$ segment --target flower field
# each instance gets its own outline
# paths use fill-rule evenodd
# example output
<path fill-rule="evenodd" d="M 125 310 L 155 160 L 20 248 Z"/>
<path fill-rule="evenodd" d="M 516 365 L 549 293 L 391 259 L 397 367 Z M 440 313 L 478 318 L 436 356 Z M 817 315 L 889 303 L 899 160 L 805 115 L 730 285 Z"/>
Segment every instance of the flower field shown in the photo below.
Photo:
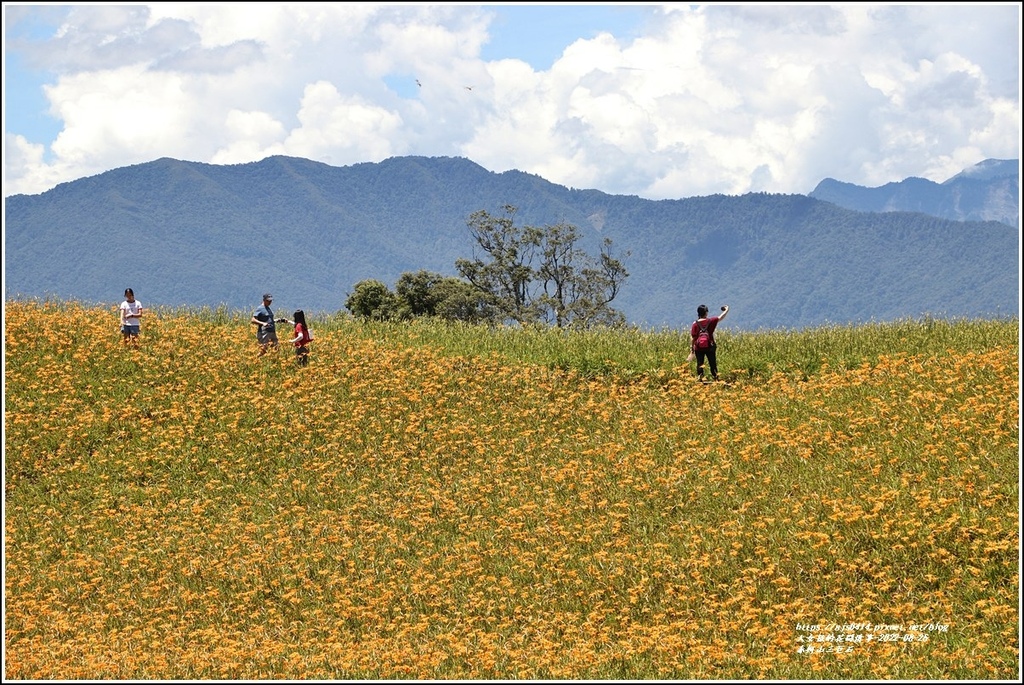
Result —
<path fill-rule="evenodd" d="M 297 369 L 291 348 L 260 358 L 247 314 L 156 312 L 144 319 L 138 347 L 123 346 L 112 310 L 70 303 L 5 303 L 5 679 L 1016 679 L 1019 675 L 1019 322 L 906 323 L 887 339 L 862 331 L 720 335 L 720 365 L 729 383 L 699 384 L 685 363 L 686 342 L 669 336 L 593 338 L 588 358 L 586 336 L 545 342 L 547 351 L 493 331 L 406 325 L 367 327 L 345 319 L 314 321 L 310 366 Z"/>

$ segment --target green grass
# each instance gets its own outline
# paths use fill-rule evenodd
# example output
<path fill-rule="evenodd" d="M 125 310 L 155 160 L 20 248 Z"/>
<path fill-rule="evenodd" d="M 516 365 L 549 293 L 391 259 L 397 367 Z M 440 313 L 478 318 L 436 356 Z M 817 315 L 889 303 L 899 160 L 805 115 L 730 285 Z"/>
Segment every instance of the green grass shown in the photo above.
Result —
<path fill-rule="evenodd" d="M 449 356 L 479 357 L 493 355 L 512 362 L 576 371 L 585 375 L 622 374 L 627 376 L 646 375 L 663 378 L 685 366 L 691 343 L 689 330 L 627 328 L 568 331 L 547 327 L 530 328 L 469 325 L 426 319 L 404 322 L 357 321 L 343 314 L 311 322 L 314 327 L 398 346 L 427 347 Z M 850 368 L 877 361 L 881 355 L 954 354 L 959 350 L 987 349 L 995 345 L 1016 343 L 1020 332 L 1017 319 L 944 320 L 929 318 L 846 326 L 826 326 L 802 330 L 730 331 L 727 319 L 716 332 L 720 372 L 726 379 L 764 379 L 775 373 L 814 375 L 826 364 L 834 368 Z"/>

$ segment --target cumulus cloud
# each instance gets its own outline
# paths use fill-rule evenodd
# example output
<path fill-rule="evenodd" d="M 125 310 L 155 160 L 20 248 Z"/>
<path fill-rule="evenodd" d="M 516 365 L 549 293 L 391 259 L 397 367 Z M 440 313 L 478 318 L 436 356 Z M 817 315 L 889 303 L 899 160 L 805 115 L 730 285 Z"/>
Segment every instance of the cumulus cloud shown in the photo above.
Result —
<path fill-rule="evenodd" d="M 238 164 L 260 159 L 273 154 L 281 154 L 280 142 L 287 136 L 284 125 L 265 112 L 247 112 L 232 110 L 227 115 L 224 125 L 224 137 L 227 142 L 211 156 L 210 162 L 214 164 Z"/>
<path fill-rule="evenodd" d="M 299 115 L 301 126 L 290 133 L 284 144 L 285 150 L 293 156 L 321 159 L 327 163 L 337 165 L 353 164 L 363 161 L 379 161 L 394 154 L 390 143 L 401 126 L 401 118 L 396 114 L 356 96 L 343 96 L 331 83 L 319 82 L 309 86 L 304 94 Z"/>
<path fill-rule="evenodd" d="M 9 41 L 7 47 L 55 76 L 44 92 L 63 128 L 54 140 L 30 140 L 20 131 L 6 131 L 5 192 L 41 192 L 61 181 L 162 157 L 235 164 L 283 153 L 341 166 L 400 155 L 464 156 L 494 171 L 520 169 L 564 185 L 657 199 L 752 192 L 808 193 L 826 176 L 871 187 L 915 175 L 941 181 L 986 157 L 1019 158 L 1020 129 L 1019 78 L 1019 6 L 873 5 L 800 6 L 746 5 L 651 5 L 648 24 L 621 35 L 607 31 L 571 40 L 545 71 L 514 58 L 486 61 L 480 55 L 493 30 L 493 13 L 480 6 L 322 3 L 276 4 L 157 3 L 149 6 L 72 6 L 57 31 L 46 39 Z"/>
<path fill-rule="evenodd" d="M 30 188 L 34 185 L 41 182 L 46 183 L 45 179 L 32 178 L 37 169 L 43 168 L 44 146 L 40 144 L 33 144 L 20 135 L 5 134 L 4 149 L 5 164 L 4 169 L 4 185 L 6 189 L 9 184 Z M 18 189 L 13 192 L 23 192 Z"/>

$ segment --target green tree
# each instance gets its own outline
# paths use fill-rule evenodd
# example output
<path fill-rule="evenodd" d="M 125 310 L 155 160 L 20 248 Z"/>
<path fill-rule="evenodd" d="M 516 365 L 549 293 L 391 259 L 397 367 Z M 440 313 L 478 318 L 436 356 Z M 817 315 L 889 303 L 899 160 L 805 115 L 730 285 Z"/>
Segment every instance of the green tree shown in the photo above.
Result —
<path fill-rule="evenodd" d="M 398 299 L 383 282 L 373 279 L 367 279 L 356 284 L 353 291 L 346 300 L 345 307 L 357 318 L 384 320 L 396 318 L 398 314 Z"/>
<path fill-rule="evenodd" d="M 443 319 L 473 323 L 496 323 L 500 318 L 499 310 L 495 305 L 491 296 L 465 281 L 455 278 L 448 278 L 436 284 L 436 290 L 439 296 L 435 314 Z"/>
<path fill-rule="evenodd" d="M 530 288 L 534 275 L 532 264 L 539 237 L 537 229 L 516 227 L 513 220 L 516 208 L 510 205 L 505 205 L 505 216 L 494 217 L 484 210 L 474 212 L 467 222 L 475 243 L 488 256 L 489 262 L 479 258 L 456 260 L 456 268 L 471 284 L 492 296 L 497 307 L 505 317 L 521 323 L 531 322 L 539 317 Z"/>
<path fill-rule="evenodd" d="M 493 216 L 483 209 L 473 213 L 467 222 L 476 245 L 484 256 L 456 260 L 456 269 L 475 287 L 488 294 L 503 317 L 521 324 L 546 323 L 561 327 L 588 327 L 600 324 L 614 325 L 624 322 L 623 315 L 610 306 L 628 274 L 622 262 L 611 255 L 611 239 L 605 239 L 598 257 L 593 257 L 578 247 L 579 230 L 571 224 L 561 223 L 541 228 L 514 225 L 515 206 L 505 205 L 503 216 Z"/>
<path fill-rule="evenodd" d="M 435 316 L 438 303 L 441 297 L 437 287 L 447 278 L 442 275 L 423 270 L 415 272 L 407 272 L 402 274 L 396 283 L 395 293 L 399 301 L 399 309 L 401 318 L 412 318 L 426 316 Z"/>
<path fill-rule="evenodd" d="M 467 282 L 459 279 L 423 270 L 403 273 L 396 283 L 395 293 L 398 301 L 398 313 L 401 318 L 433 317 L 477 323 L 496 319 L 496 310 L 487 295 Z"/>

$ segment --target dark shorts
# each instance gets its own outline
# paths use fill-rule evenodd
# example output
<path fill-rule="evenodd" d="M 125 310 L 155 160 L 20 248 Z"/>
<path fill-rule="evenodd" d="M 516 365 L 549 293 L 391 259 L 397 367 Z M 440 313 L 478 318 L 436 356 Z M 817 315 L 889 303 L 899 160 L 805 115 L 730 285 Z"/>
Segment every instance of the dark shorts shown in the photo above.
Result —
<path fill-rule="evenodd" d="M 121 326 L 121 332 L 125 335 L 138 336 L 140 331 L 140 325 L 137 324 L 135 325 L 126 324 Z"/>
<path fill-rule="evenodd" d="M 276 334 L 276 330 L 266 330 L 261 327 L 257 332 L 257 340 L 259 344 L 277 343 L 278 339 Z"/>

